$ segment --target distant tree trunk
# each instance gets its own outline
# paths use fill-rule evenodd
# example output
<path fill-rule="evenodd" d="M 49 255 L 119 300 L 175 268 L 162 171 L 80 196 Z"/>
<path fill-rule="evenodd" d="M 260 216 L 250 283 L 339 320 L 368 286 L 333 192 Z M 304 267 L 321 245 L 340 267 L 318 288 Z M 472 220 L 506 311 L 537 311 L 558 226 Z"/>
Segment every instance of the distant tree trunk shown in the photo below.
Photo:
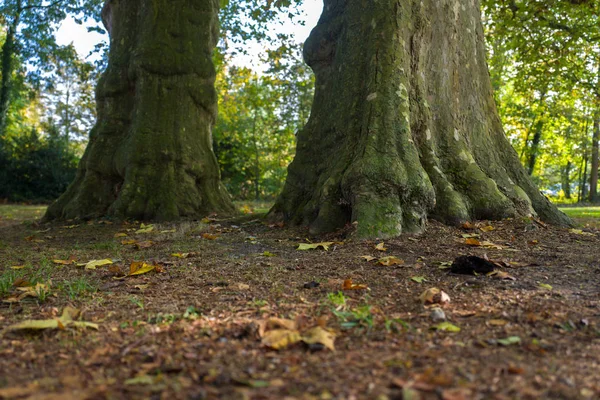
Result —
<path fill-rule="evenodd" d="M 544 108 L 547 91 L 547 87 L 544 87 L 540 93 L 540 98 L 538 104 L 539 109 L 542 110 L 541 114 L 534 118 L 527 132 L 524 145 L 519 156 L 520 160 L 526 161 L 528 167 L 528 172 L 530 176 L 533 174 L 537 157 L 537 153 L 539 150 L 539 144 L 541 140 L 544 124 L 543 118 L 545 113 Z M 532 131 L 534 135 L 533 140 L 530 141 Z M 525 160 L 524 156 L 526 156 L 526 160 Z"/>
<path fill-rule="evenodd" d="M 572 194 L 571 193 L 571 182 L 570 177 L 572 166 L 572 165 L 571 161 L 568 161 L 564 168 L 563 175 L 562 184 L 562 188 L 566 199 L 571 199 Z"/>
<path fill-rule="evenodd" d="M 98 121 L 90 134 L 90 142 L 82 159 L 76 179 L 67 190 L 48 210 L 45 218 L 90 218 L 109 216 L 121 218 L 171 220 L 183 217 L 198 217 L 212 212 L 233 213 L 234 207 L 220 180 L 219 169 L 212 148 L 211 132 L 217 113 L 217 99 L 214 87 L 215 72 L 211 57 L 218 37 L 218 0 L 172 0 L 166 1 L 108 0 L 103 11 L 103 19 L 111 36 L 109 65 L 97 87 Z"/>
<path fill-rule="evenodd" d="M 0 65 L 1 70 L 0 73 L 1 77 L 0 84 L 0 138 L 3 137 L 6 129 L 8 113 L 12 88 L 12 82 L 14 70 L 14 59 L 17 48 L 17 43 L 15 38 L 20 21 L 22 9 L 22 0 L 17 0 L 17 11 L 13 20 L 8 28 L 4 44 L 3 43 Z"/>
<path fill-rule="evenodd" d="M 271 217 L 284 219 L 290 223 L 309 225 L 313 234 L 331 231 L 350 223 L 356 223 L 358 237 L 389 237 L 422 230 L 428 215 L 452 225 L 474 219 L 492 219 L 537 214 L 550 223 L 569 224 L 570 220 L 545 198 L 533 184 L 504 134 L 494 100 L 486 61 L 479 1 L 449 0 L 383 0 L 372 2 L 325 0 L 324 10 L 318 24 L 305 44 L 304 57 L 316 74 L 316 92 L 311 116 L 305 128 L 299 132 L 296 157 L 290 167 L 285 187 L 271 212 Z"/>
<path fill-rule="evenodd" d="M 532 176 L 535 170 L 535 167 L 539 150 L 539 146 L 541 141 L 543 130 L 544 125 L 544 121 L 540 118 L 535 125 L 535 129 L 534 134 L 529 147 L 529 155 L 527 165 L 528 175 Z"/>
<path fill-rule="evenodd" d="M 590 202 L 596 202 L 600 200 L 598 196 L 598 179 L 599 157 L 600 124 L 600 110 L 598 107 L 594 114 L 593 128 L 592 151 L 591 163 L 590 180 Z"/>

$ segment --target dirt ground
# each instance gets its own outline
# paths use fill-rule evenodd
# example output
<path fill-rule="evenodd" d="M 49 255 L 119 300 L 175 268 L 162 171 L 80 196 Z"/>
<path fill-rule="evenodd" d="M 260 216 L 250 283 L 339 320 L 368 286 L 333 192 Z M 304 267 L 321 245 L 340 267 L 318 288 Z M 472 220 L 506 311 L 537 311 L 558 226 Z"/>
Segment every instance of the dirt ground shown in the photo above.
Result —
<path fill-rule="evenodd" d="M 6 223 L 0 227 L 0 358 L 0 398 L 65 399 L 399 399 L 600 399 L 600 268 L 599 231 L 556 229 L 529 219 L 474 223 L 471 227 L 453 228 L 431 222 L 424 234 L 382 241 L 355 241 L 348 230 L 312 242 L 331 242 L 328 249 L 297 250 L 300 243 L 310 243 L 307 231 L 270 225 L 252 215 L 232 221 L 209 220 L 143 227 L 138 223 Z M 450 273 L 451 262 L 461 255 L 482 256 L 496 262 L 496 274 L 463 275 Z M 98 330 L 55 321 L 68 305 L 80 310 L 79 320 L 98 324 Z M 33 319 L 53 320 L 56 328 L 38 331 L 8 329 L 11 325 Z M 314 326 L 335 337 L 335 352 L 326 340 L 293 343 Z M 429 288 L 440 288 L 451 300 L 442 304 L 424 304 L 420 296 Z M 126 276 L 133 261 L 142 261 L 155 268 L 145 274 Z M 73 264 L 110 258 L 115 263 L 91 269 Z M 268 341 L 275 327 L 285 334 L 283 340 Z"/>

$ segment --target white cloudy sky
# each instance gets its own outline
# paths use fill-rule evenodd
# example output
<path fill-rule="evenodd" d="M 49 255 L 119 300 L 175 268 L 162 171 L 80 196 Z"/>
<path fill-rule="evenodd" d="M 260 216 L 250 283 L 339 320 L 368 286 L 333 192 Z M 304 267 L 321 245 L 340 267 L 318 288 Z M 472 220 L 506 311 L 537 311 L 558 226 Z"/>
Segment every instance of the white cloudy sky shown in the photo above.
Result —
<path fill-rule="evenodd" d="M 85 57 L 93 50 L 95 45 L 101 41 L 106 40 L 105 36 L 92 32 L 88 32 L 84 26 L 78 25 L 69 17 L 62 25 L 57 34 L 57 39 L 60 44 L 66 44 L 73 43 L 81 57 Z M 285 30 L 293 33 L 297 42 L 304 42 L 312 29 L 316 24 L 322 10 L 322 0 L 305 0 L 302 9 L 306 23 L 304 26 L 297 24 L 286 24 Z M 257 64 L 259 55 L 263 52 L 262 46 L 255 43 L 249 47 L 248 51 L 250 55 L 233 61 L 239 64 L 250 65 L 260 68 Z M 275 29 L 283 29 L 280 26 Z"/>

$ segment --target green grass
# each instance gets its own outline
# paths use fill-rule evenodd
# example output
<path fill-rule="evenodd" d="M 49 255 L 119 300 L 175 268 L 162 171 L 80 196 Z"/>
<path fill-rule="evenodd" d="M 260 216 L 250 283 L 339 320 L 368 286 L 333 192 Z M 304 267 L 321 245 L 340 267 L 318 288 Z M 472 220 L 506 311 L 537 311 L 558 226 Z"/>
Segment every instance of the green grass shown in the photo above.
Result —
<path fill-rule="evenodd" d="M 46 210 L 47 206 L 43 205 L 20 205 L 10 204 L 8 205 L 0 205 L 0 219 L 18 221 L 23 221 L 41 218 L 44 214 Z"/>
<path fill-rule="evenodd" d="M 598 228 L 600 229 L 600 207 L 593 207 L 560 207 L 560 210 L 570 217 L 578 225 L 585 227 Z"/>

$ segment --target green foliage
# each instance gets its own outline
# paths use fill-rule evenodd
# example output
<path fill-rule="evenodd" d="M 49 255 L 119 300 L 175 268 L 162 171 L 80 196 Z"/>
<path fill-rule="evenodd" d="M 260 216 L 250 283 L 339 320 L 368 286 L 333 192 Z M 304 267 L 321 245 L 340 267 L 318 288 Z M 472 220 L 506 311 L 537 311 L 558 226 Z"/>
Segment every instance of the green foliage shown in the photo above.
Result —
<path fill-rule="evenodd" d="M 500 114 L 509 137 L 521 159 L 540 187 L 555 198 L 561 194 L 565 200 L 585 198 L 586 187 L 585 183 L 589 175 L 592 119 L 600 103 L 599 71 L 600 63 L 600 49 L 597 44 L 600 37 L 600 25 L 597 20 L 600 10 L 598 2 L 581 1 L 483 0 L 484 21 L 490 71 Z"/>
<path fill-rule="evenodd" d="M 13 144 L 8 148 L 0 149 L 0 197 L 13 201 L 46 201 L 53 200 L 61 194 L 75 177 L 78 160 L 71 150 L 66 147 L 64 143 L 55 137 L 41 138 L 37 131 L 33 130 L 28 134 L 14 139 Z"/>
<path fill-rule="evenodd" d="M 285 182 L 287 166 L 293 158 L 295 142 L 295 132 L 303 126 L 307 119 L 312 101 L 313 77 L 307 66 L 301 62 L 296 48 L 285 46 L 268 54 L 271 67 L 263 76 L 247 68 L 222 66 L 217 79 L 217 87 L 220 94 L 219 111 L 219 118 L 213 132 L 215 153 L 221 166 L 222 179 L 228 190 L 236 199 L 270 199 L 276 196 Z"/>

